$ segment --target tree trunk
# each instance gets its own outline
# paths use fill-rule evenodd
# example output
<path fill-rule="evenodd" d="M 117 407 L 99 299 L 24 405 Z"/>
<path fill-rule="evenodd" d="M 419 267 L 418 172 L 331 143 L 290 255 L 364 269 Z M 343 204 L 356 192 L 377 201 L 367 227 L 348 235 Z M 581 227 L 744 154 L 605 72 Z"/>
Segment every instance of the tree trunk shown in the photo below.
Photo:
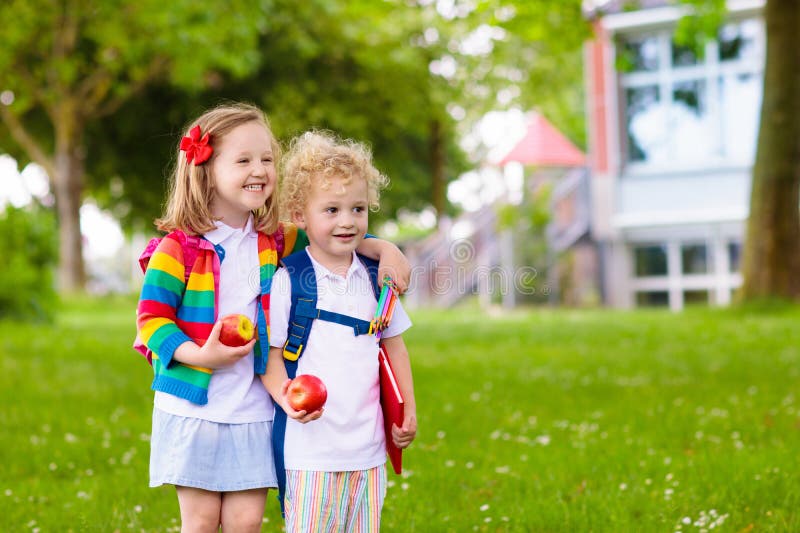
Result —
<path fill-rule="evenodd" d="M 56 204 L 59 229 L 59 249 L 58 290 L 63 293 L 78 292 L 85 287 L 86 278 L 82 254 L 82 236 L 80 228 L 80 208 L 82 199 L 84 170 L 82 139 L 82 129 L 77 119 L 66 108 L 56 123 L 56 135 L 53 182 Z"/>
<path fill-rule="evenodd" d="M 445 168 L 444 141 L 441 122 L 437 119 L 432 119 L 429 126 L 430 140 L 430 161 L 432 176 L 432 182 L 431 201 L 438 217 L 442 215 L 445 209 L 446 202 L 445 185 Z"/>
<path fill-rule="evenodd" d="M 800 299 L 800 39 L 800 4 L 795 0 L 768 0 L 765 7 L 765 15 L 767 42 L 763 96 L 756 158 L 753 173 L 749 215 L 743 261 L 743 284 L 740 297 L 743 302 L 772 297 Z"/>

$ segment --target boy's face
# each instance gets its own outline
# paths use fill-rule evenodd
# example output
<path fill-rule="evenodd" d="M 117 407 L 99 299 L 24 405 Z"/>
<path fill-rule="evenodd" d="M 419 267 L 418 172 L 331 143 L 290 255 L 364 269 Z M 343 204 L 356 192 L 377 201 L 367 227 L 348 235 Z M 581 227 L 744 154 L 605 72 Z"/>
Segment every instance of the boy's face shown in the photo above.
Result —
<path fill-rule="evenodd" d="M 309 239 L 311 252 L 315 259 L 329 268 L 349 263 L 352 253 L 356 249 L 363 239 L 368 227 L 368 191 L 366 179 L 356 178 L 345 184 L 343 179 L 336 177 L 330 179 L 330 186 L 324 189 L 319 178 L 314 177 L 304 210 L 294 213 L 294 222 L 306 231 Z"/>

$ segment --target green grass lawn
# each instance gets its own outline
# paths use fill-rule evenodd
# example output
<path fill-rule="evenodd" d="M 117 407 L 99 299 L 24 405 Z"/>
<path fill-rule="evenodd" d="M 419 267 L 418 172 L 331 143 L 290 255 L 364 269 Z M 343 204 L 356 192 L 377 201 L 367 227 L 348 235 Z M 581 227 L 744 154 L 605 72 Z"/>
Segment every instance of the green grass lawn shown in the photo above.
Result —
<path fill-rule="evenodd" d="M 392 475 L 384 513 L 384 531 L 534 531 L 800 531 L 800 398 L 800 309 L 782 309 L 754 314 L 736 310 L 691 310 L 684 313 L 532 310 L 494 315 L 473 309 L 412 313 L 416 325 L 406 336 L 413 358 L 419 414 L 419 437 L 404 457 L 406 472 L 402 477 Z M 0 531 L 177 531 L 178 503 L 172 488 L 148 489 L 147 478 L 151 408 L 150 367 L 133 349 L 134 300 L 83 301 L 66 306 L 54 327 L 0 322 Z M 263 531 L 281 530 L 276 500 L 270 495 Z"/>

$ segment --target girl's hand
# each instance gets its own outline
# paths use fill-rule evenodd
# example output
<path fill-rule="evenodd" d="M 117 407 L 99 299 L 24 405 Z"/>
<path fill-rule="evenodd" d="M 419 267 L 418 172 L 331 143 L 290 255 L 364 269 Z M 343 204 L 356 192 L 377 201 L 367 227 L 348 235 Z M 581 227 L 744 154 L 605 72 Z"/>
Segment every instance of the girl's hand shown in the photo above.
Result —
<path fill-rule="evenodd" d="M 233 347 L 223 344 L 219 339 L 222 323 L 221 321 L 216 321 L 205 344 L 201 347 L 194 343 L 185 343 L 176 350 L 175 357 L 181 363 L 212 369 L 216 369 L 230 366 L 249 354 L 256 342 L 255 338 L 243 346 Z"/>
<path fill-rule="evenodd" d="M 417 430 L 417 425 L 416 416 L 412 414 L 405 417 L 403 422 L 403 426 L 399 427 L 395 424 L 392 425 L 392 439 L 395 445 L 396 446 L 401 449 L 407 448 L 415 438 Z"/>
<path fill-rule="evenodd" d="M 411 266 L 408 260 L 395 244 L 384 241 L 379 260 L 378 277 L 379 283 L 382 287 L 384 277 L 388 276 L 394 282 L 399 294 L 405 293 L 409 285 L 411 273 Z"/>
<path fill-rule="evenodd" d="M 283 384 L 281 388 L 280 401 L 280 405 L 289 417 L 299 422 L 304 424 L 317 419 L 323 415 L 324 407 L 318 410 L 310 413 L 308 413 L 304 410 L 298 411 L 294 410 L 288 403 L 288 388 L 292 380 L 288 378 Z"/>

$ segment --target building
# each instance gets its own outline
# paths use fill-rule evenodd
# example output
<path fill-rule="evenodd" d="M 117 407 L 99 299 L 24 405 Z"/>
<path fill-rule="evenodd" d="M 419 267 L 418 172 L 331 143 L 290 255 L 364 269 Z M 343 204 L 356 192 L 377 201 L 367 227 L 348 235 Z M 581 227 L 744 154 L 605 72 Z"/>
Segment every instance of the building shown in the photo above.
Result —
<path fill-rule="evenodd" d="M 524 170 L 523 187 L 530 197 L 544 192 L 549 198 L 550 219 L 545 232 L 548 258 L 545 265 L 533 265 L 546 267 L 548 299 L 551 303 L 572 306 L 596 304 L 598 300 L 598 268 L 597 249 L 590 235 L 589 177 L 587 172 L 585 155 L 541 114 L 535 112 L 530 114 L 525 134 L 497 164 L 502 167 L 514 162 L 522 165 Z M 524 257 L 514 259 L 512 268 L 524 266 Z M 511 243 L 515 251 L 520 248 L 519 243 Z"/>
<path fill-rule="evenodd" d="M 760 15 L 764 0 L 728 0 L 728 19 L 700 56 L 674 42 L 673 31 L 683 9 L 664 0 L 641 0 L 639 10 L 625 11 L 624 1 L 611 1 L 589 14 L 595 29 L 595 39 L 586 47 L 586 72 L 589 139 L 588 161 L 591 174 L 591 232 L 599 250 L 601 283 L 604 302 L 614 307 L 667 306 L 676 311 L 690 304 L 723 305 L 730 303 L 733 293 L 741 283 L 740 256 L 748 211 L 751 169 L 754 161 L 763 78 L 765 31 Z"/>
<path fill-rule="evenodd" d="M 423 240 L 406 244 L 403 249 L 414 266 L 411 286 L 405 302 L 408 307 L 450 307 L 465 297 L 475 296 L 483 308 L 498 304 L 509 308 L 520 304 L 549 302 L 581 305 L 597 302 L 596 248 L 589 238 L 589 183 L 584 154 L 543 116 L 535 112 L 528 115 L 525 133 L 501 159 L 490 166 L 505 170 L 512 164 L 522 166 L 522 189 L 518 201 L 510 203 L 508 191 L 498 200 L 475 211 L 463 213 L 453 220 L 442 216 L 435 232 Z M 551 215 L 539 234 L 531 234 L 528 228 L 509 227 L 501 212 L 510 207 L 519 214 L 524 197 L 535 198 L 540 193 Z M 542 249 L 540 257 L 531 248 Z"/>

